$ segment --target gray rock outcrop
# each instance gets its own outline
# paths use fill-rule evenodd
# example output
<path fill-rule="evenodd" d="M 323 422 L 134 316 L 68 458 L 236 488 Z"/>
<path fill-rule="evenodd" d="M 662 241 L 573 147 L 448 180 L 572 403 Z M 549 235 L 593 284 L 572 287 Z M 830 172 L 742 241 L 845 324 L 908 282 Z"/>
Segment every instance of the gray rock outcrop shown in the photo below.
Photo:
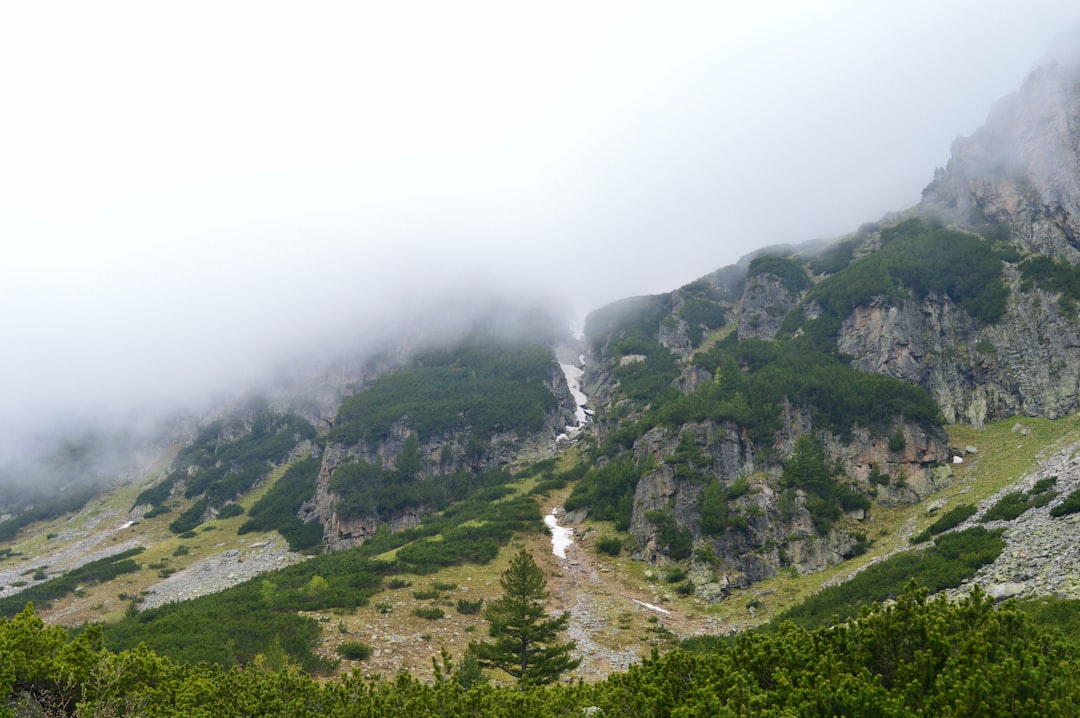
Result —
<path fill-rule="evenodd" d="M 743 293 L 739 315 L 738 334 L 739 341 L 754 338 L 770 340 L 774 338 L 784 318 L 791 309 L 795 307 L 799 298 L 790 293 L 780 278 L 768 273 L 753 276 L 747 280 Z"/>
<path fill-rule="evenodd" d="M 1011 240 L 1025 250 L 1080 263 L 1080 81 L 1080 65 L 1072 58 L 1063 58 L 1035 70 L 1017 93 L 996 103 L 983 127 L 968 137 L 955 140 L 947 167 L 938 171 L 933 182 L 925 189 L 921 210 L 942 215 L 949 221 L 970 227 L 993 223 L 1009 228 Z"/>

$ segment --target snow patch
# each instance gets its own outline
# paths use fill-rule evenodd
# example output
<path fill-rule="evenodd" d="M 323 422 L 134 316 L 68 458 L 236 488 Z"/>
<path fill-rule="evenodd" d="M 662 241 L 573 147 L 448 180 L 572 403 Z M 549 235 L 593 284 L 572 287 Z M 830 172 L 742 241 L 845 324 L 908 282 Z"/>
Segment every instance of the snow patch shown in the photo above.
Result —
<path fill-rule="evenodd" d="M 573 533 L 572 529 L 559 526 L 557 515 L 556 516 L 557 509 L 553 509 L 551 513 L 544 517 L 544 523 L 551 530 L 552 549 L 555 556 L 561 559 L 565 559 L 567 550 L 573 543 Z"/>
<path fill-rule="evenodd" d="M 665 609 L 659 607 L 655 605 L 641 601 L 637 599 L 630 599 L 635 603 L 649 609 L 660 613 L 667 616 L 672 616 L 671 612 Z"/>
<path fill-rule="evenodd" d="M 575 413 L 576 424 L 575 427 L 566 427 L 569 429 L 579 427 L 588 422 L 588 413 L 584 408 L 588 400 L 586 395 L 582 392 L 580 387 L 583 374 L 583 370 L 581 367 L 566 363 L 561 363 L 560 366 L 565 376 L 570 392 L 574 399 L 576 408 Z"/>

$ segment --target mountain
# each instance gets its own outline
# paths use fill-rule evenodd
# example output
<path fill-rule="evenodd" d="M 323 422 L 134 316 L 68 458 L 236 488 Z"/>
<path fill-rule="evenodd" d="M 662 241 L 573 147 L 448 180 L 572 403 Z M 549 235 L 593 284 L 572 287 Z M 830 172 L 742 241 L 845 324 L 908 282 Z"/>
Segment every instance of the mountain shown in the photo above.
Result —
<path fill-rule="evenodd" d="M 106 645 L 118 649 L 145 643 L 168 656 L 231 665 L 283 651 L 310 671 L 334 671 L 336 658 L 320 625 L 336 615 L 341 636 L 359 632 L 394 646 L 369 659 L 384 672 L 405 658 L 425 666 L 435 639 L 461 654 L 511 544 L 543 551 L 556 603 L 567 610 L 590 677 L 626 666 L 650 645 L 669 646 L 668 636 L 740 629 L 780 613 L 809 625 L 875 596 L 890 597 L 911 575 L 937 590 L 966 590 L 977 581 L 1001 595 L 1080 595 L 1066 568 L 1048 569 L 1072 539 L 1080 480 L 1073 468 L 1080 375 L 1080 66 L 1062 62 L 1041 67 L 970 137 L 958 139 L 917 206 L 868 223 L 839 239 L 766 248 L 665 294 L 624 299 L 589 314 L 580 342 L 542 311 L 499 309 L 443 332 L 405 331 L 392 351 L 339 361 L 268 393 L 174 425 L 151 442 L 128 443 L 130 462 L 97 461 L 102 438 L 62 446 L 53 465 L 66 478 L 44 486 L 86 486 L 67 478 L 94 474 L 98 488 L 57 504 L 47 492 L 9 494 L 0 510 L 0 613 L 14 616 L 29 597 L 65 624 L 104 620 Z M 577 557 L 555 558 L 541 520 L 554 509 L 575 531 Z M 578 375 L 591 420 L 579 426 Z M 425 630 L 419 609 L 453 627 Z"/>

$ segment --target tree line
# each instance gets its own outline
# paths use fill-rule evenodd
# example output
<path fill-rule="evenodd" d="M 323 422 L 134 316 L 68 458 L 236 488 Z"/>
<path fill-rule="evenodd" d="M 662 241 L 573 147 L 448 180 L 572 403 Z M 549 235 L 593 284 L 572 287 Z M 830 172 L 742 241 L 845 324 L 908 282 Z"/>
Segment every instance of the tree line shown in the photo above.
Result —
<path fill-rule="evenodd" d="M 911 584 L 893 603 L 864 607 L 855 619 L 825 628 L 807 629 L 788 622 L 769 632 L 751 632 L 696 641 L 593 683 L 504 682 L 477 680 L 471 658 L 434 657 L 431 677 L 403 673 L 383 680 L 365 680 L 357 673 L 329 680 L 316 681 L 278 656 L 263 653 L 242 667 L 227 668 L 209 663 L 177 663 L 141 646 L 116 653 L 102 647 L 99 631 L 92 626 L 73 636 L 62 628 L 45 626 L 31 608 L 0 624 L 0 718 L 14 717 L 38 705 L 49 716 L 328 716 L 332 717 L 425 716 L 779 716 L 804 715 L 901 716 L 1060 716 L 1080 713 L 1080 669 L 1075 638 L 1042 627 L 1013 602 L 998 606 L 979 591 L 953 604 Z"/>

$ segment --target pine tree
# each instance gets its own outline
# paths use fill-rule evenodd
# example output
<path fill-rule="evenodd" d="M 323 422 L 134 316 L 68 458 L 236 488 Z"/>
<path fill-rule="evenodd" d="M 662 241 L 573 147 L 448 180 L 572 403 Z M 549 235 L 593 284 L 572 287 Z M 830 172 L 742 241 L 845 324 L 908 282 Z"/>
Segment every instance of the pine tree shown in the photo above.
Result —
<path fill-rule="evenodd" d="M 566 628 L 569 618 L 568 611 L 553 617 L 546 616 L 544 603 L 549 595 L 542 570 L 537 566 L 531 554 L 523 550 L 512 559 L 510 565 L 500 578 L 504 593 L 502 597 L 488 604 L 484 614 L 490 625 L 490 634 L 494 641 L 476 644 L 473 648 L 483 667 L 501 669 L 525 685 L 544 685 L 556 680 L 561 674 L 578 666 L 581 660 L 571 657 L 576 642 L 558 642 L 558 634 Z"/>

